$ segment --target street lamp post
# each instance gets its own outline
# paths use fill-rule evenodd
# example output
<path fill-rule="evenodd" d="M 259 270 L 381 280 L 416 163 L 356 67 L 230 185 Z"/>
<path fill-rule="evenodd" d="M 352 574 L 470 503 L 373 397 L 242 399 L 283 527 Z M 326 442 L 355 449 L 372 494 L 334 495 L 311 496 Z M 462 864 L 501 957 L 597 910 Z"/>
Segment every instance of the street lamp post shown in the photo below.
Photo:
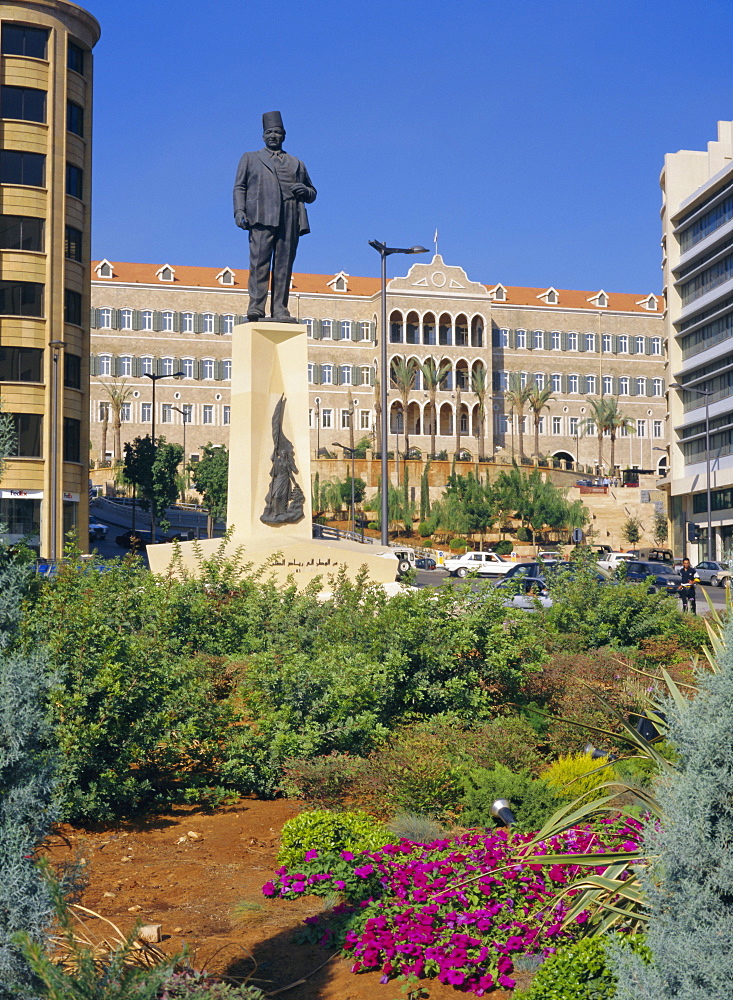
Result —
<path fill-rule="evenodd" d="M 186 461 L 186 433 L 187 415 L 187 411 L 182 408 L 172 405 L 172 410 L 180 413 L 182 417 L 183 429 L 183 462 L 185 482 L 185 489 L 188 490 L 188 473 Z"/>
<path fill-rule="evenodd" d="M 58 492 L 58 389 L 59 363 L 62 351 L 65 346 L 64 340 L 54 340 L 49 343 L 52 353 L 53 372 L 52 377 L 52 402 L 51 449 L 49 515 L 50 519 L 50 560 L 56 560 L 58 556 L 57 548 Z"/>
<path fill-rule="evenodd" d="M 388 425 L 387 391 L 388 385 L 387 354 L 387 311 L 386 288 L 386 258 L 393 254 L 417 254 L 429 252 L 427 248 L 417 245 L 410 248 L 392 248 L 376 240 L 371 240 L 368 244 L 380 254 L 381 262 L 381 300 L 380 343 L 380 376 L 381 421 L 380 436 L 381 458 L 381 545 L 389 545 L 388 522 Z"/>
<path fill-rule="evenodd" d="M 172 378 L 184 377 L 184 371 L 179 371 L 175 373 L 165 374 L 142 373 L 152 381 L 152 408 L 151 431 L 151 436 L 153 445 L 155 448 L 155 433 L 156 411 L 155 403 L 156 389 L 156 384 L 160 379 L 174 377 Z"/>
<path fill-rule="evenodd" d="M 711 502 L 710 436 L 709 429 L 709 397 L 713 394 L 713 390 L 705 390 L 692 386 L 686 386 L 675 383 L 671 383 L 668 387 L 680 391 L 689 391 L 694 392 L 705 397 L 705 423 L 706 479 L 707 525 L 707 561 L 714 560 L 711 520 L 712 507 Z"/>

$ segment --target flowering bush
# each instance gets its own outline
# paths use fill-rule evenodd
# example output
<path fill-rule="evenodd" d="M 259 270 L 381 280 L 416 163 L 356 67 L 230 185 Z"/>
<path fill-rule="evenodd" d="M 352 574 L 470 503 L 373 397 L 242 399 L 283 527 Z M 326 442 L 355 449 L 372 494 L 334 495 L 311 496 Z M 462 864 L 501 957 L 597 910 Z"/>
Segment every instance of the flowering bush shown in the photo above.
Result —
<path fill-rule="evenodd" d="M 354 857 L 349 851 L 323 857 L 311 850 L 296 872 L 282 866 L 263 888 L 264 895 L 291 898 L 311 893 L 325 895 L 338 890 L 348 901 L 335 909 L 336 927 L 323 926 L 318 917 L 307 918 L 322 944 L 338 943 L 354 956 L 352 971 L 381 970 L 383 983 L 396 976 L 437 977 L 441 983 L 456 985 L 479 996 L 498 986 L 512 988 L 513 955 L 553 953 L 557 944 L 573 939 L 573 933 L 561 928 L 567 906 L 558 896 L 579 875 L 578 865 L 522 863 L 519 849 L 532 838 L 501 829 L 492 832 L 474 831 L 421 846 L 405 840 Z M 639 824 L 634 821 L 605 822 L 598 826 L 573 829 L 533 847 L 534 854 L 599 854 L 599 865 L 589 871 L 604 871 L 603 854 L 616 848 L 637 846 Z"/>

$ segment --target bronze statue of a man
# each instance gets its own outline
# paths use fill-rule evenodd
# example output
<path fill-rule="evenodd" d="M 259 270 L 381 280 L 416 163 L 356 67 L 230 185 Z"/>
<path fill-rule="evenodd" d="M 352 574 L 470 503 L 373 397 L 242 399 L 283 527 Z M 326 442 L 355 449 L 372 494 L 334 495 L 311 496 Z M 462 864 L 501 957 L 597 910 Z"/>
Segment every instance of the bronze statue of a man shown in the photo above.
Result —
<path fill-rule="evenodd" d="M 291 276 L 299 238 L 310 231 L 305 205 L 315 201 L 316 193 L 304 164 L 282 149 L 285 133 L 280 112 L 266 112 L 262 117 L 265 148 L 254 152 L 247 152 L 241 157 L 237 170 L 233 193 L 234 217 L 238 226 L 249 231 L 250 260 L 248 321 L 264 320 L 268 288 L 272 276 L 270 320 L 280 322 L 297 322 L 289 315 L 288 304 Z"/>

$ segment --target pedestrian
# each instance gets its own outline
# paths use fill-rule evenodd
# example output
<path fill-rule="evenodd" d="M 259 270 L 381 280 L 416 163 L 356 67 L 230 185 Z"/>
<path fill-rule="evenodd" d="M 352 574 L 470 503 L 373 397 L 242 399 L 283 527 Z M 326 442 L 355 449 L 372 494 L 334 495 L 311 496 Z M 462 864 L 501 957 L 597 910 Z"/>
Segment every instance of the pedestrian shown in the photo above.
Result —
<path fill-rule="evenodd" d="M 691 566 L 689 558 L 685 557 L 680 571 L 681 583 L 679 587 L 679 595 L 681 599 L 683 612 L 688 610 L 688 603 L 692 614 L 696 614 L 696 602 L 695 583 L 699 582 L 694 569 Z"/>

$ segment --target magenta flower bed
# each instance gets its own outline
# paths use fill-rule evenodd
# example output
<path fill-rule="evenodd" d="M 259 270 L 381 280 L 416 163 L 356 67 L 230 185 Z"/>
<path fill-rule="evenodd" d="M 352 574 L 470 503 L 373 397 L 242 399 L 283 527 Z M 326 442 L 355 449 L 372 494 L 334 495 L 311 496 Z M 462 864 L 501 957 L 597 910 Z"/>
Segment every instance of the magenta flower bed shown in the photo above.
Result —
<path fill-rule="evenodd" d="M 532 839 L 532 835 L 511 835 L 505 829 L 475 832 L 421 846 L 406 840 L 354 858 L 349 852 L 321 857 L 313 850 L 294 873 L 282 867 L 263 888 L 264 895 L 289 898 L 335 890 L 344 894 L 351 905 L 336 908 L 343 925 L 335 940 L 353 955 L 352 971 L 380 970 L 383 983 L 396 976 L 432 977 L 480 996 L 497 986 L 512 988 L 513 955 L 551 954 L 558 943 L 573 939 L 572 931 L 560 929 L 567 906 L 558 896 L 580 873 L 601 872 L 606 868 L 600 856 L 597 868 L 557 864 L 544 866 L 513 863 L 519 847 Z M 607 823 L 602 837 L 591 828 L 575 828 L 532 849 L 534 854 L 604 853 L 619 848 L 629 849 L 638 846 L 640 823 Z M 325 944 L 334 942 L 333 932 L 325 927 L 319 939 Z M 319 918 L 309 918 L 307 924 L 319 924 Z"/>

